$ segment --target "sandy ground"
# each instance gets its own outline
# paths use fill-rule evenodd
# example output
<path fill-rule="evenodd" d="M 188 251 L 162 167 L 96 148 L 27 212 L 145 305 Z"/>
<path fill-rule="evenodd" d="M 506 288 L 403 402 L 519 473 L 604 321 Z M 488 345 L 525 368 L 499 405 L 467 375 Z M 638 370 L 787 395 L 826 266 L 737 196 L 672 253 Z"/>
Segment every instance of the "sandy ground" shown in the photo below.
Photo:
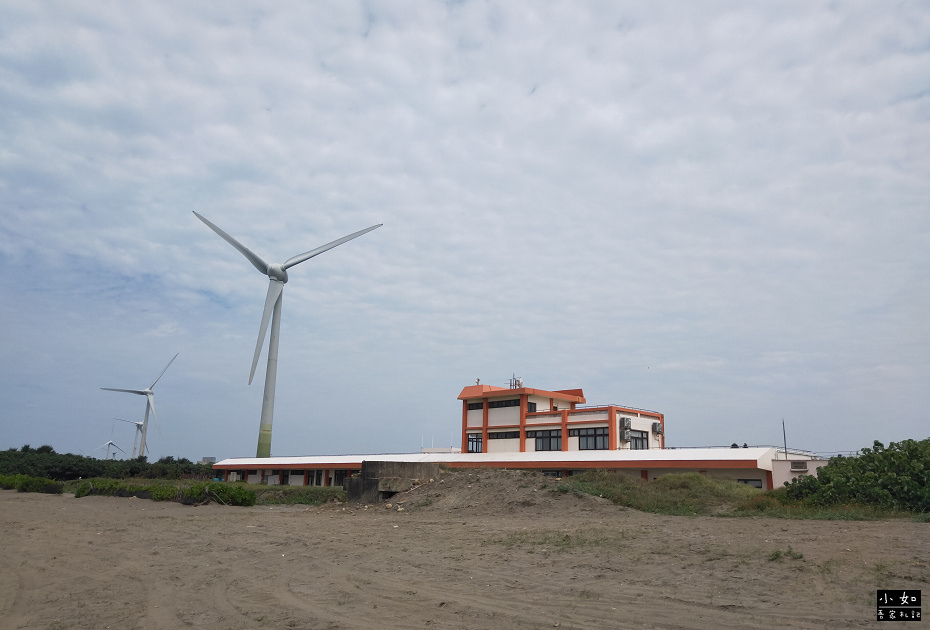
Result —
<path fill-rule="evenodd" d="M 875 626 L 875 589 L 926 589 L 930 575 L 930 525 L 911 522 L 822 522 L 735 518 L 656 516 L 616 507 L 601 499 L 553 493 L 542 486 L 553 481 L 525 473 L 496 471 L 476 473 L 444 473 L 442 479 L 397 496 L 388 506 L 261 507 L 187 506 L 136 499 L 42 495 L 0 491 L 0 628 L 60 629 L 285 628 L 335 629 L 402 628 L 452 629 L 607 628 L 830 628 Z"/>

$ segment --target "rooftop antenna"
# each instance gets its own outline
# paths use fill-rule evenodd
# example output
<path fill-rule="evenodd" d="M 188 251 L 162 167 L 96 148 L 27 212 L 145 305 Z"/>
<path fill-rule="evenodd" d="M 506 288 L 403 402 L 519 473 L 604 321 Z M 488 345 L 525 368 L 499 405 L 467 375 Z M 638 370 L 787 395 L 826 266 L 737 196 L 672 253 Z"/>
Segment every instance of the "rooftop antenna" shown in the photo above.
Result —
<path fill-rule="evenodd" d="M 160 426 L 158 423 L 155 409 L 153 389 L 155 385 L 177 357 L 179 354 L 178 352 L 168 363 L 158 376 L 149 387 L 143 390 L 122 389 L 110 388 L 100 388 L 104 390 L 128 393 L 146 396 L 147 400 L 144 419 L 142 424 L 141 433 L 141 440 L 139 450 L 140 455 L 146 451 L 146 440 L 149 412 L 151 411 L 152 416 L 155 420 L 156 426 L 160 433 Z"/>
<path fill-rule="evenodd" d="M 271 457 L 271 439 L 279 340 L 279 333 L 284 284 L 288 281 L 287 269 L 382 226 L 378 224 L 348 235 L 304 253 L 290 258 L 281 264 L 268 263 L 220 228 L 195 211 L 194 215 L 243 255 L 260 272 L 268 276 L 269 284 L 248 383 L 252 382 L 270 319 L 271 328 L 256 458 Z"/>

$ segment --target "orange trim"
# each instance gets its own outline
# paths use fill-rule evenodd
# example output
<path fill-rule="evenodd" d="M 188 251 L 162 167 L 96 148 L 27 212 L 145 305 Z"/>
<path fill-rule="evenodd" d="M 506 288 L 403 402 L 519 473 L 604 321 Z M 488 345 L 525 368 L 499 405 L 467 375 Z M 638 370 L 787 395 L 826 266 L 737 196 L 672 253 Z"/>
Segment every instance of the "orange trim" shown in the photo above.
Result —
<path fill-rule="evenodd" d="M 476 462 L 444 462 L 450 468 L 491 468 L 514 469 L 528 468 L 537 469 L 589 469 L 643 469 L 644 465 L 647 469 L 682 469 L 693 468 L 705 473 L 710 469 L 746 469 L 759 470 L 756 460 L 726 462 L 698 460 L 689 462 L 682 461 L 641 460 L 639 461 L 611 462 L 599 461 L 568 461 L 546 462 L 542 461 Z"/>
<path fill-rule="evenodd" d="M 463 400 L 494 397 L 503 397 L 526 394 L 554 398 L 572 403 L 584 403 L 586 402 L 581 389 L 574 390 L 552 391 L 530 388 L 519 388 L 515 389 L 503 388 L 486 385 L 477 385 L 473 386 L 468 386 L 463 389 L 458 398 Z"/>
<path fill-rule="evenodd" d="M 568 409 L 561 412 L 562 416 L 561 427 L 561 449 L 564 453 L 568 451 Z"/>
<path fill-rule="evenodd" d="M 773 475 L 772 471 L 766 471 L 766 482 L 767 490 L 771 490 L 775 488 L 774 487 Z"/>
<path fill-rule="evenodd" d="M 520 451 L 521 453 L 525 452 L 525 446 L 526 420 L 529 394 L 521 394 L 519 427 L 520 433 Z"/>
<path fill-rule="evenodd" d="M 462 429 L 461 453 L 467 453 L 467 423 L 468 405 L 467 401 L 463 401 Z"/>
<path fill-rule="evenodd" d="M 611 450 L 617 450 L 618 446 L 618 425 L 616 408 L 612 406 L 608 406 L 608 448 Z"/>
<path fill-rule="evenodd" d="M 489 402 L 488 398 L 483 398 L 483 413 L 482 436 L 482 453 L 487 453 L 488 443 L 489 410 Z"/>

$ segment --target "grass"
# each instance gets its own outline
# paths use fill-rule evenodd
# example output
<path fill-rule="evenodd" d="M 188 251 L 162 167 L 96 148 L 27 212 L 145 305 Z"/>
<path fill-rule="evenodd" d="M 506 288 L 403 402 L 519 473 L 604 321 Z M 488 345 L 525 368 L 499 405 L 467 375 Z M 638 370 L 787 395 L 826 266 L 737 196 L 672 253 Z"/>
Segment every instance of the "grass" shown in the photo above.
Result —
<path fill-rule="evenodd" d="M 748 485 L 709 477 L 695 473 L 669 474 L 649 482 L 627 474 L 601 470 L 586 472 L 563 479 L 555 490 L 559 492 L 571 492 L 579 495 L 588 494 L 609 499 L 616 504 L 641 511 L 667 515 L 690 516 L 707 515 L 737 517 L 762 517 L 811 520 L 884 520 L 898 518 L 912 518 L 920 522 L 928 522 L 928 516 L 858 504 L 826 506 L 817 506 L 790 499 L 783 488 L 764 492 Z"/>
<path fill-rule="evenodd" d="M 77 498 L 91 494 L 126 497 L 133 496 L 155 500 L 175 501 L 185 503 L 200 503 L 210 500 L 226 505 L 237 505 L 241 506 L 294 504 L 305 505 L 320 505 L 333 501 L 345 502 L 345 492 L 339 487 L 295 486 L 269 486 L 240 483 L 176 481 L 171 480 L 131 479 L 124 480 L 96 478 L 65 482 L 63 491 L 74 493 Z"/>
<path fill-rule="evenodd" d="M 804 558 L 803 553 L 795 552 L 790 545 L 789 545 L 785 551 L 778 549 L 772 552 L 768 558 L 769 561 L 779 561 L 784 558 L 788 558 L 798 560 Z"/>
<path fill-rule="evenodd" d="M 578 494 L 589 494 L 609 499 L 616 504 L 651 513 L 689 516 L 713 514 L 753 497 L 759 491 L 749 486 L 715 479 L 695 473 L 665 475 L 649 483 L 627 474 L 605 471 L 590 471 L 566 478 L 555 488 L 559 492 L 572 492 Z"/>

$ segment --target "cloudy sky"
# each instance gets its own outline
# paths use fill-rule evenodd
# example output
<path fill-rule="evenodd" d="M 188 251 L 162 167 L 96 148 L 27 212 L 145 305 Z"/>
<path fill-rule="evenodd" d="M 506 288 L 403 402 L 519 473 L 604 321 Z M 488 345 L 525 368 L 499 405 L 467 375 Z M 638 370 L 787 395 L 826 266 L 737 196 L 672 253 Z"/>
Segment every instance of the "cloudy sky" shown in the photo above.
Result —
<path fill-rule="evenodd" d="M 91 453 L 109 439 L 131 452 L 134 428 L 112 419 L 142 420 L 145 399 L 99 388 L 147 388 L 176 352 L 181 354 L 155 387 L 160 429 L 149 431 L 150 457 L 254 456 L 261 407 L 264 355 L 252 386 L 247 383 L 268 280 L 191 213 L 201 213 L 273 263 L 379 222 L 383 227 L 291 269 L 285 290 L 272 452 L 276 455 L 412 452 L 424 445 L 460 445 L 461 388 L 476 381 L 503 386 L 513 374 L 540 389 L 583 388 L 589 403 L 633 406 L 665 413 L 669 445 L 781 444 L 784 418 L 789 445 L 830 454 L 930 434 L 930 9 L 921 2 L 624 3 L 620 2 L 275 2 L 10 2 L 0 10 L 0 448 L 52 444 L 59 452 Z"/>

